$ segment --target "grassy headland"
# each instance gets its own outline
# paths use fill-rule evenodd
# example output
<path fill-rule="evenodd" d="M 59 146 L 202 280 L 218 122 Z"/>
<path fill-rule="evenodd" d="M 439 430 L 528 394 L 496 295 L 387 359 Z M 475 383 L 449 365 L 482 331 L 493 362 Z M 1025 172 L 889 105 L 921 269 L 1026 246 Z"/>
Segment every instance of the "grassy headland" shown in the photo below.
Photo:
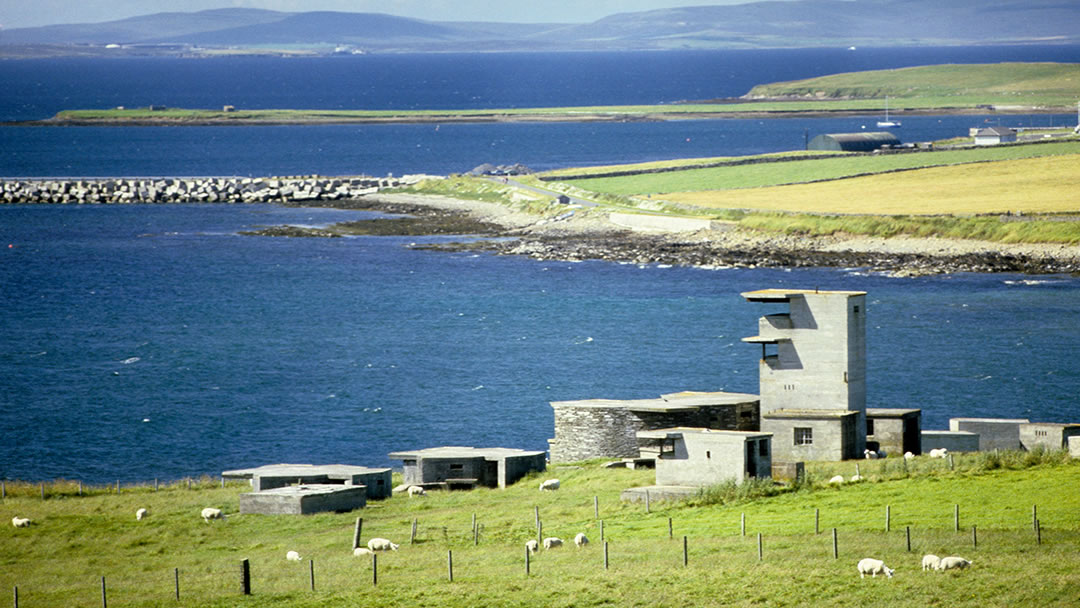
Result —
<path fill-rule="evenodd" d="M 949 65 L 841 74 L 795 82 L 760 85 L 738 100 L 719 100 L 723 103 L 680 103 L 653 105 L 398 111 L 293 109 L 238 110 L 125 108 L 121 109 L 75 109 L 61 112 L 40 124 L 165 124 L 188 125 L 227 124 L 290 124 L 420 122 L 584 121 L 674 120 L 685 119 L 876 113 L 884 110 L 886 96 L 891 97 L 890 108 L 897 113 L 950 113 L 994 110 L 1000 112 L 1071 111 L 1080 95 L 1080 64 L 1034 63 L 1006 63 L 982 65 Z"/>
<path fill-rule="evenodd" d="M 602 469 L 596 461 L 558 467 L 505 489 L 431 494 L 423 499 L 397 496 L 352 513 L 297 517 L 236 514 L 243 485 L 187 487 L 100 489 L 79 498 L 72 489 L 48 487 L 48 499 L 41 501 L 37 485 L 9 485 L 4 512 L 35 520 L 31 528 L 4 527 L 0 534 L 5 550 L 0 585 L 17 589 L 24 606 L 100 606 L 102 577 L 106 578 L 110 606 L 175 606 L 175 569 L 179 569 L 181 605 L 202 606 L 719 606 L 842 605 L 1065 606 L 1077 601 L 1080 524 L 1080 465 L 1059 453 L 1040 453 L 957 455 L 955 472 L 945 460 L 927 458 L 810 464 L 810 483 L 786 489 L 742 493 L 719 486 L 686 503 L 653 503 L 651 508 L 619 501 L 621 489 L 652 483 L 653 471 Z M 534 509 L 538 507 L 545 534 L 569 539 L 583 531 L 594 541 L 587 548 L 566 547 L 534 556 L 526 577 L 523 542 L 535 536 Z M 350 555 L 353 523 L 363 516 L 363 540 L 379 535 L 401 543 L 400 551 L 379 556 L 377 585 L 373 590 L 371 561 Z M 975 563 L 967 572 L 921 572 L 919 562 L 923 554 L 963 555 Z M 859 579 L 854 564 L 867 555 L 883 559 L 898 572 L 894 579 Z M 819 482 L 837 472 L 851 476 L 857 464 L 867 481 L 833 488 Z M 253 596 L 239 595 L 239 563 L 250 559 Z M 223 508 L 229 520 L 205 525 L 198 513 L 205 505 Z M 558 476 L 563 482 L 559 492 L 537 493 L 537 481 Z M 137 523 L 133 512 L 141 506 L 150 509 L 150 518 Z M 600 535 L 601 519 L 609 546 L 607 570 Z M 832 556 L 832 529 L 837 528 L 839 560 Z M 1037 505 L 1041 537 L 1033 529 L 1032 506 Z M 311 590 L 308 560 L 314 561 L 316 591 Z M 471 522 L 474 513 L 481 531 L 474 545 Z M 301 563 L 285 561 L 289 549 L 301 553 Z M 452 551 L 454 581 L 448 581 L 448 551 Z M 408 544 L 413 520 L 417 521 L 416 543 Z M 959 505 L 960 531 L 954 530 L 954 506 Z M 683 566 L 683 536 L 687 537 L 688 563 Z M 762 534 L 762 559 L 758 559 L 757 534 Z M 884 527 L 887 506 L 891 516 L 889 532 Z M 600 518 L 594 516 L 593 499 L 597 496 Z M 821 515 L 815 535 L 815 509 Z M 746 536 L 739 531 L 745 513 Z"/>

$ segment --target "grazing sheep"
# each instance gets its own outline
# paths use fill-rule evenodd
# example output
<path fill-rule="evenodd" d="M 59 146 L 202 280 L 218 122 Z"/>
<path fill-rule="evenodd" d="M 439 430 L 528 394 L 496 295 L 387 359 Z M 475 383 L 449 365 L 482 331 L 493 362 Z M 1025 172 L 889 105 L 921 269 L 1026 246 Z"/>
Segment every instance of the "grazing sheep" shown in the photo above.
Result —
<path fill-rule="evenodd" d="M 286 559 L 290 561 L 300 561 L 301 557 L 297 551 L 288 551 L 286 555 Z"/>
<path fill-rule="evenodd" d="M 851 476 L 850 481 L 851 483 L 855 483 L 863 480 L 862 476 L 858 474 Z"/>
<path fill-rule="evenodd" d="M 868 558 L 864 558 L 858 562 L 857 567 L 860 574 L 860 578 L 865 578 L 865 574 L 870 573 L 874 577 L 879 573 L 884 573 L 888 578 L 892 578 L 894 570 L 887 567 L 882 560 Z"/>
<path fill-rule="evenodd" d="M 545 550 L 557 548 L 562 546 L 563 542 L 560 538 L 554 537 L 548 537 L 543 540 L 543 546 Z"/>
<path fill-rule="evenodd" d="M 828 483 L 831 484 L 842 484 L 846 481 L 842 475 L 837 475 L 830 479 Z"/>
<path fill-rule="evenodd" d="M 539 487 L 539 491 L 551 491 L 558 490 L 560 486 L 560 482 L 559 479 L 549 479 L 542 482 Z"/>
<path fill-rule="evenodd" d="M 935 449 L 931 449 L 929 453 L 929 458 L 946 458 L 948 451 L 946 448 L 937 448 Z"/>
<path fill-rule="evenodd" d="M 580 548 L 588 544 L 589 540 L 584 533 L 579 533 L 575 536 L 574 541 L 575 545 Z"/>
<path fill-rule="evenodd" d="M 424 488 L 416 485 L 413 485 L 408 488 L 408 494 L 410 498 L 414 496 L 426 496 L 426 492 Z"/>
<path fill-rule="evenodd" d="M 368 555 L 372 555 L 373 551 L 364 547 L 359 547 L 354 549 L 353 554 L 356 557 Z"/>
<path fill-rule="evenodd" d="M 136 517 L 137 521 L 140 521 L 147 517 L 149 511 L 145 508 L 141 508 L 136 511 Z"/>
<path fill-rule="evenodd" d="M 942 571 L 953 569 L 966 569 L 972 562 L 962 557 L 950 556 L 941 559 L 936 568 L 937 570 Z"/>
<path fill-rule="evenodd" d="M 537 540 L 533 539 L 526 542 L 525 545 L 526 548 L 529 553 L 536 553 L 539 545 Z"/>
<path fill-rule="evenodd" d="M 913 453 L 909 451 L 905 452 L 903 456 L 905 460 L 910 460 L 914 458 L 915 457 Z"/>
<path fill-rule="evenodd" d="M 12 518 L 12 522 L 13 526 L 18 528 L 29 527 L 32 522 L 29 518 L 20 518 L 16 516 Z"/>
<path fill-rule="evenodd" d="M 878 452 L 867 449 L 865 450 L 864 451 L 864 455 L 865 459 L 876 459 L 879 457 Z"/>
<path fill-rule="evenodd" d="M 400 545 L 392 543 L 390 540 L 383 538 L 373 538 L 368 541 L 367 546 L 368 549 L 373 552 L 390 551 L 397 551 Z"/>
<path fill-rule="evenodd" d="M 931 570 L 937 570 L 939 564 L 941 560 L 938 556 L 931 554 L 926 554 L 922 559 L 922 571 Z"/>
<path fill-rule="evenodd" d="M 210 523 L 210 519 L 219 519 L 224 520 L 226 517 L 220 509 L 207 507 L 201 511 L 201 515 L 206 523 Z"/>

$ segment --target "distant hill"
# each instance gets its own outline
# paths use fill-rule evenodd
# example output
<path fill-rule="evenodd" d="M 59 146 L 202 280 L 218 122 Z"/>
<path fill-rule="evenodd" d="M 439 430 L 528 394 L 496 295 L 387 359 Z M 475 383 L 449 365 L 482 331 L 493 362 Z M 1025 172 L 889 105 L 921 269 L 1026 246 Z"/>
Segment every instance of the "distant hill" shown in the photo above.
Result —
<path fill-rule="evenodd" d="M 322 12 L 291 13 L 256 9 L 224 9 L 187 13 L 162 13 L 103 23 L 61 25 L 0 31 L 0 53 L 5 47 L 33 45 L 130 46 L 192 46 L 205 48 L 289 46 L 325 50 L 340 45 L 380 52 L 435 51 L 609 50 L 842 46 L 879 46 L 1032 43 L 1080 43 L 1080 3 L 1044 0 L 796 0 L 785 2 L 770 1 L 728 6 L 700 6 L 616 14 L 588 24 L 532 24 L 461 22 L 436 22 L 372 13 Z"/>

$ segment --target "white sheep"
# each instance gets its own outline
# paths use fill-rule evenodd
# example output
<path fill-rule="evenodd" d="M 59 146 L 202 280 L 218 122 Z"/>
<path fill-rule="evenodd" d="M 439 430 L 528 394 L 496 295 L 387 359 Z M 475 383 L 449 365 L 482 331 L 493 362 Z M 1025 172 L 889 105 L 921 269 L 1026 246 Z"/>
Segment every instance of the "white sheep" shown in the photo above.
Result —
<path fill-rule="evenodd" d="M 937 570 L 942 571 L 953 569 L 964 569 L 971 565 L 971 561 L 961 557 L 951 556 L 949 557 L 941 558 L 936 568 Z"/>
<path fill-rule="evenodd" d="M 525 546 L 527 550 L 530 554 L 537 552 L 539 544 L 537 540 L 533 539 L 526 542 Z"/>
<path fill-rule="evenodd" d="M 560 486 L 560 482 L 559 479 L 549 479 L 542 482 L 539 487 L 539 491 L 551 491 L 558 490 Z"/>
<path fill-rule="evenodd" d="M 857 567 L 860 574 L 860 578 L 865 578 L 865 574 L 870 573 L 874 577 L 879 573 L 884 573 L 888 578 L 892 578 L 894 570 L 887 567 L 882 560 L 870 558 L 864 558 L 858 562 Z"/>
<path fill-rule="evenodd" d="M 301 557 L 297 551 L 289 550 L 286 555 L 286 559 L 290 561 L 300 561 Z"/>
<path fill-rule="evenodd" d="M 357 557 L 368 555 L 372 555 L 374 552 L 369 549 L 365 547 L 358 547 L 353 550 L 353 555 Z"/>
<path fill-rule="evenodd" d="M 940 562 L 941 558 L 935 555 L 931 554 L 926 554 L 922 559 L 922 571 L 931 570 L 937 570 Z"/>
<path fill-rule="evenodd" d="M 844 477 L 842 475 L 838 475 L 831 478 L 828 483 L 830 484 L 834 484 L 839 485 L 844 483 L 845 481 Z"/>
<path fill-rule="evenodd" d="M 545 550 L 557 548 L 562 546 L 563 542 L 560 538 L 554 537 L 548 537 L 543 540 L 543 546 Z"/>
<path fill-rule="evenodd" d="M 865 459 L 876 459 L 879 457 L 878 452 L 867 449 L 865 450 L 864 451 L 864 455 Z"/>
<path fill-rule="evenodd" d="M 141 521 L 148 516 L 148 510 L 145 508 L 139 508 L 136 512 L 136 517 L 137 521 Z"/>
<path fill-rule="evenodd" d="M 226 518 L 222 511 L 217 508 L 206 507 L 201 512 L 201 516 L 206 523 L 210 523 L 210 520 L 214 519 L 218 519 L 225 520 Z"/>
<path fill-rule="evenodd" d="M 579 533 L 575 536 L 574 541 L 575 545 L 580 548 L 588 544 L 589 540 L 584 533 Z"/>
<path fill-rule="evenodd" d="M 854 483 L 862 481 L 864 479 L 861 475 L 857 474 L 851 477 L 850 480 L 851 483 Z"/>
<path fill-rule="evenodd" d="M 12 526 L 19 528 L 29 527 L 32 522 L 29 518 L 21 518 L 16 516 L 12 518 Z"/>
<path fill-rule="evenodd" d="M 408 487 L 408 494 L 410 498 L 416 496 L 426 496 L 426 492 L 424 488 L 416 485 L 413 485 Z"/>
<path fill-rule="evenodd" d="M 368 549 L 373 552 L 390 551 L 397 551 L 400 545 L 392 543 L 390 540 L 383 538 L 373 538 L 368 541 L 367 546 Z"/>
<path fill-rule="evenodd" d="M 915 457 L 913 453 L 909 451 L 905 452 L 903 456 L 905 460 L 910 460 L 914 458 Z"/>
<path fill-rule="evenodd" d="M 946 458 L 948 451 L 946 448 L 936 448 L 930 450 L 929 455 L 930 458 Z"/>

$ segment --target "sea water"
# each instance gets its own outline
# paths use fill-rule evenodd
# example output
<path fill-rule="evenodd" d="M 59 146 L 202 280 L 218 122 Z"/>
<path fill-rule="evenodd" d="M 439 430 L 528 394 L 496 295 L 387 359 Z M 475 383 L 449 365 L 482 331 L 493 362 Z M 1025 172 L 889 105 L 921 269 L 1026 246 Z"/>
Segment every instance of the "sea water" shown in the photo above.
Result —
<path fill-rule="evenodd" d="M 101 206 L 0 205 L 0 477 L 27 479 L 75 478 L 90 482 L 168 479 L 277 462 L 391 465 L 387 453 L 449 444 L 544 449 L 554 430 L 550 401 L 598 398 L 634 399 L 683 390 L 757 391 L 757 347 L 740 342 L 773 307 L 745 302 L 740 292 L 769 287 L 853 289 L 868 291 L 868 406 L 922 408 L 924 428 L 944 428 L 953 416 L 1001 416 L 1065 422 L 1080 421 L 1075 395 L 1080 391 L 1080 280 L 1071 277 L 961 274 L 898 280 L 857 269 L 705 269 L 590 262 L 572 263 L 412 249 L 410 244 L 443 238 L 358 237 L 335 239 L 291 239 L 240 236 L 241 229 L 285 223 L 316 226 L 371 216 L 344 210 L 194 204 Z M 644 124 L 387 126 L 116 129 L 0 127 L 0 175 L 118 175 L 447 172 L 483 162 L 527 162 L 541 168 L 798 148 L 807 131 L 853 130 L 862 118 L 836 123 L 789 121 L 701 121 Z M 303 86 L 292 60 L 98 62 L 0 62 L 6 84 L 0 102 L 5 117 L 39 117 L 73 106 L 156 103 L 208 107 L 223 103 L 299 107 L 345 104 L 350 86 Z M 524 93 L 507 84 L 513 63 L 424 87 L 405 87 L 402 79 L 377 88 L 384 107 L 464 106 L 453 91 L 495 106 L 655 102 L 742 93 L 742 83 L 728 90 L 700 61 L 722 64 L 748 82 L 810 76 L 836 70 L 817 53 L 762 55 L 626 55 L 621 73 L 653 78 L 618 87 L 619 80 L 582 79 L 567 87 L 532 86 Z M 619 73 L 608 56 L 548 57 L 551 78 L 594 57 L 593 73 Z M 249 72 L 259 88 L 218 95 L 225 75 Z M 698 60 L 683 89 L 656 75 Z M 429 61 L 453 71 L 447 58 L 414 57 L 408 65 L 422 72 Z M 906 133 L 950 118 L 904 118 Z M 1022 53 L 1063 53 L 1062 47 L 1031 47 Z M 964 51 L 991 60 L 991 50 Z M 871 61 L 858 69 L 891 66 Z"/>

